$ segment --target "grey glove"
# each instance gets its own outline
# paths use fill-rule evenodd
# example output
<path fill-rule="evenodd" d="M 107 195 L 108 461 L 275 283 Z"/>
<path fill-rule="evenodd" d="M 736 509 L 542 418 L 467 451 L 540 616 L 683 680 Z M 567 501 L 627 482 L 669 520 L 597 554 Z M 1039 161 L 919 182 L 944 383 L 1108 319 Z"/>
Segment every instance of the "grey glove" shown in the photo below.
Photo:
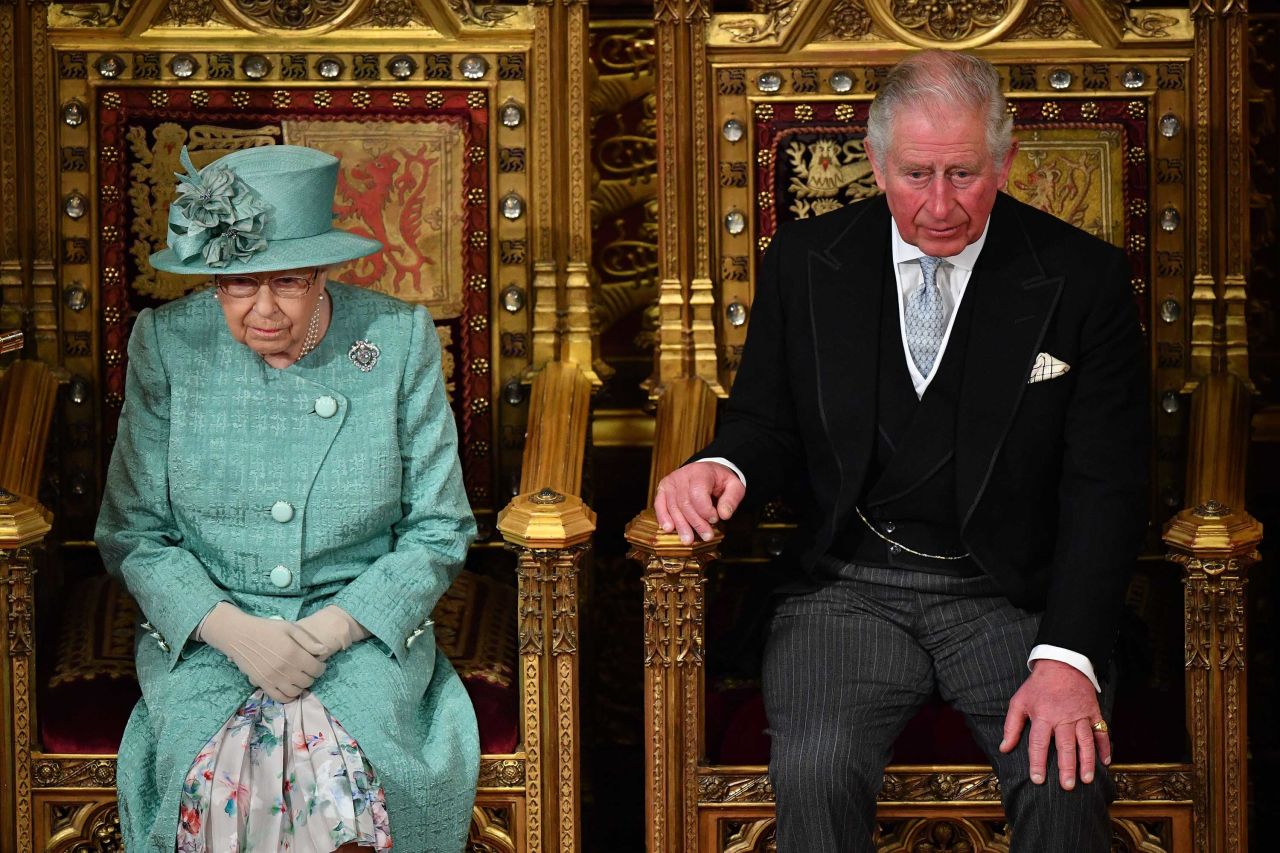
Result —
<path fill-rule="evenodd" d="M 296 624 L 324 647 L 325 651 L 320 658 L 326 659 L 339 651 L 346 649 L 355 643 L 370 637 L 370 632 L 341 607 L 337 605 L 329 605 L 316 612 L 298 620 Z"/>
<path fill-rule="evenodd" d="M 220 602 L 206 616 L 197 630 L 197 638 L 220 651 L 235 664 L 254 686 L 260 688 L 271 698 L 283 703 L 294 700 L 325 671 L 325 647 L 310 634 L 293 622 L 250 616 L 229 602 Z"/>

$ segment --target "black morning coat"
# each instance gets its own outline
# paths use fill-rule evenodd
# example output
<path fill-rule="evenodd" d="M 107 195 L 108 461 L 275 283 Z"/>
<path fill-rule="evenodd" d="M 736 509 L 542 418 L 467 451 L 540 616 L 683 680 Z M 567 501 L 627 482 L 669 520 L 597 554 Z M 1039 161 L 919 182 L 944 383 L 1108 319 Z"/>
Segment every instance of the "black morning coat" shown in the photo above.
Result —
<path fill-rule="evenodd" d="M 1085 654 L 1101 676 L 1108 670 L 1126 586 L 1142 543 L 1148 514 L 1148 426 L 1147 358 L 1123 251 L 1000 192 L 992 212 L 987 238 L 966 290 L 973 311 L 955 424 L 956 508 L 965 547 L 1017 607 L 1044 612 L 1037 640 Z M 742 362 L 715 440 L 693 458 L 724 457 L 742 469 L 748 486 L 747 503 L 758 506 L 789 485 L 809 508 L 789 551 L 803 571 L 793 589 L 812 584 L 814 564 L 855 516 L 874 446 L 881 286 L 891 257 L 889 209 L 879 196 L 818 217 L 784 225 L 775 235 L 761 265 Z M 1027 384 L 1038 354 L 1045 351 L 1071 367 L 1059 378 Z"/>

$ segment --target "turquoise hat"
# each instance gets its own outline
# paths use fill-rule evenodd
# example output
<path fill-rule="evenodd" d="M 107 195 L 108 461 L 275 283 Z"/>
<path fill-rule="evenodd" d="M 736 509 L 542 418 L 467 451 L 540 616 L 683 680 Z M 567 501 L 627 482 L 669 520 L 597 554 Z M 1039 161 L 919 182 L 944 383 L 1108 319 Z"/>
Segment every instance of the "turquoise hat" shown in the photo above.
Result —
<path fill-rule="evenodd" d="M 324 152 L 301 146 L 281 145 L 244 149 L 230 153 L 196 170 L 185 147 L 180 156 L 187 173 L 178 173 L 178 194 L 169 208 L 167 248 L 150 256 L 150 263 L 158 270 L 181 274 L 252 273 L 336 264 L 365 256 L 383 249 L 381 242 L 332 227 L 332 211 L 340 160 Z"/>

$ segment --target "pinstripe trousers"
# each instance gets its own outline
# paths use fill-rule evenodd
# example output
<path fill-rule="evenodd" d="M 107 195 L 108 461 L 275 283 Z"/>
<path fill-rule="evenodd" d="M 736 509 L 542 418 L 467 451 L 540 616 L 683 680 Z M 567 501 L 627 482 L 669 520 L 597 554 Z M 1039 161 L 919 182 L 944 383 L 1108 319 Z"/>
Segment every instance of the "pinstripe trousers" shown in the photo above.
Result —
<path fill-rule="evenodd" d="M 1095 782 L 1067 791 L 1059 787 L 1053 746 L 1045 784 L 1030 783 L 1026 729 L 1018 748 L 1007 755 L 998 752 L 1008 701 L 1028 675 L 1026 662 L 1038 628 L 1039 614 L 1014 608 L 986 575 L 968 578 L 857 565 L 827 558 L 821 567 L 831 579 L 819 589 L 781 598 L 772 617 L 764 661 L 763 687 L 771 738 L 770 776 L 777 802 L 779 853 L 869 853 L 874 850 L 875 803 L 895 738 L 936 687 L 943 699 L 961 712 L 999 777 L 1004 810 L 1010 821 L 1013 853 L 1104 853 L 1111 847 L 1107 805 L 1114 797 L 1111 779 L 1099 761 Z M 1110 688 L 1101 703 L 1106 716 L 1110 709 Z"/>

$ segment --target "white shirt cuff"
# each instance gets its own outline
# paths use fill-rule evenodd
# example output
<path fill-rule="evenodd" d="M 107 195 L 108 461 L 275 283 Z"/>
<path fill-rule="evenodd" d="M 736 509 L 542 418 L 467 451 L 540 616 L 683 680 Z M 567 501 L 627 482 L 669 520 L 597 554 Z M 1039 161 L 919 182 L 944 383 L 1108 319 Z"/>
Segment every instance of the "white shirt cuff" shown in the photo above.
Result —
<path fill-rule="evenodd" d="M 745 476 L 739 468 L 725 458 L 719 457 L 709 457 L 697 461 L 711 462 L 719 464 L 730 469 L 738 478 L 742 483 L 745 489 L 746 483 Z"/>
<path fill-rule="evenodd" d="M 1084 674 L 1092 684 L 1097 692 L 1101 693 L 1101 688 L 1096 676 L 1095 671 L 1088 657 L 1079 653 L 1057 646 L 1046 644 L 1039 644 L 1032 649 L 1028 658 L 1028 668 L 1030 669 L 1033 661 L 1041 659 L 1054 660 L 1071 666 Z"/>

